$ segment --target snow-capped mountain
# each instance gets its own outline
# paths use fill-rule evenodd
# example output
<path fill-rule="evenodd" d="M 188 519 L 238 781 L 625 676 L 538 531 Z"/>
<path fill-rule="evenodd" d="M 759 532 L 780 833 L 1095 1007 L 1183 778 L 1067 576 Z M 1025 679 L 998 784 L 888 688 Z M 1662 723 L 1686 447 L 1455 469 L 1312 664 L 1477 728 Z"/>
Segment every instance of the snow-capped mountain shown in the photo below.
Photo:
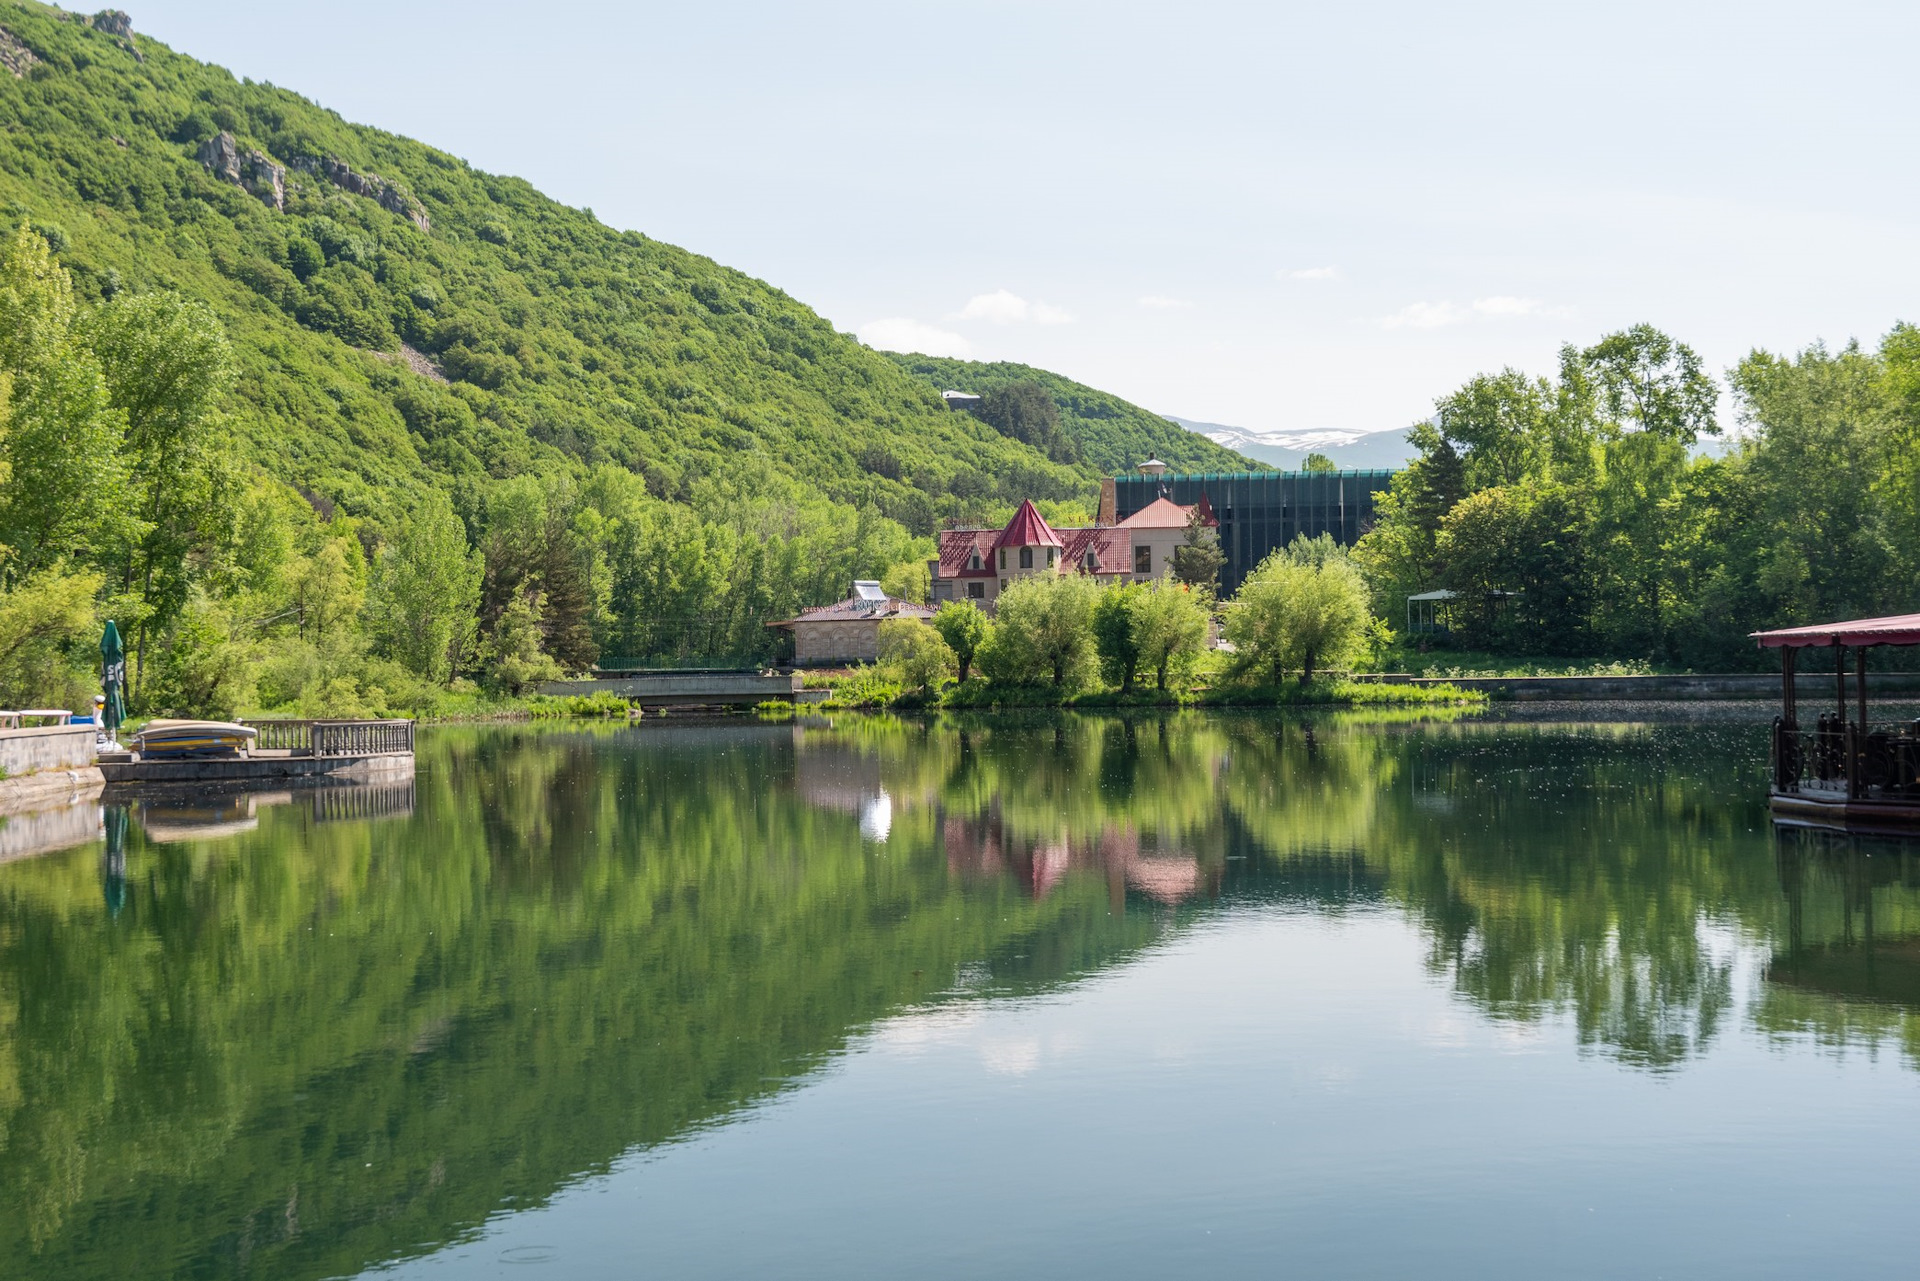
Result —
<path fill-rule="evenodd" d="M 1369 432 L 1341 429 L 1323 429 L 1259 431 L 1168 416 L 1170 420 L 1225 447 L 1276 467 L 1297 468 L 1310 453 L 1322 453 L 1344 469 L 1399 469 L 1418 453 L 1406 440 L 1407 428 Z"/>

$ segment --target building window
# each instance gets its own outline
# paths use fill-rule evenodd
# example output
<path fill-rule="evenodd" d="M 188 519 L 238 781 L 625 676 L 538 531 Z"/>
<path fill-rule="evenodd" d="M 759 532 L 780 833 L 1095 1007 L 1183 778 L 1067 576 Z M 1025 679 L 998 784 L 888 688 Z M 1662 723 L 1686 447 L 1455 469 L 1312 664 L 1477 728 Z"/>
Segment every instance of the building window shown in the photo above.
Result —
<path fill-rule="evenodd" d="M 1007 587 L 1007 581 L 1004 577 L 999 580 L 999 587 L 1001 591 L 1005 591 Z"/>
<path fill-rule="evenodd" d="M 1029 547 L 1021 547 L 1019 551 L 1019 569 L 1033 569 L 1033 550 Z"/>
<path fill-rule="evenodd" d="M 1097 560 L 1096 555 L 1091 549 L 1085 553 L 1085 568 L 1087 572 L 1092 573 L 1097 569 Z"/>
<path fill-rule="evenodd" d="M 968 569 L 978 571 L 981 567 L 981 559 L 977 548 L 970 556 L 968 564 Z"/>
<path fill-rule="evenodd" d="M 998 563 L 1001 570 L 1006 570 L 1006 550 L 1003 548 L 998 551 Z"/>
<path fill-rule="evenodd" d="M 1047 564 L 1050 569 L 1056 565 L 1056 552 L 1054 548 L 1049 548 L 1047 554 Z"/>
<path fill-rule="evenodd" d="M 967 595 L 969 599 L 977 600 L 984 599 L 984 583 L 979 581 L 972 581 L 967 584 Z"/>
<path fill-rule="evenodd" d="M 1152 573 L 1151 558 L 1151 547 L 1145 545 L 1134 548 L 1134 573 L 1141 575 L 1148 575 Z"/>

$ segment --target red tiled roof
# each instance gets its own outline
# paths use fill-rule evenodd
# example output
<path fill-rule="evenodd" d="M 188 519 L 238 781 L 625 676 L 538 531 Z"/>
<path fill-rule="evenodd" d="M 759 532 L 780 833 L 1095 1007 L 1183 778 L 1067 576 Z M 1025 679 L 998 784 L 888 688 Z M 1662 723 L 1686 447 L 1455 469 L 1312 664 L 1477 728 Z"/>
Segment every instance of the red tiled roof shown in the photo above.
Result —
<path fill-rule="evenodd" d="M 1110 574 L 1129 573 L 1131 569 L 1132 538 L 1130 531 L 1119 527 L 1083 527 L 1060 531 L 1065 537 L 1062 554 L 1063 563 L 1076 571 L 1085 572 L 1085 558 L 1088 551 L 1093 551 L 1096 561 L 1094 572 Z"/>
<path fill-rule="evenodd" d="M 935 610 L 931 607 L 889 597 L 885 602 L 875 602 L 853 597 L 833 604 L 804 608 L 796 617 L 768 623 L 770 627 L 787 627 L 800 622 L 882 621 L 895 618 L 931 618 Z"/>
<path fill-rule="evenodd" d="M 1059 547 L 1063 545 L 1059 536 L 1049 525 L 1029 500 L 1024 500 L 993 546 L 997 547 L 1048 546 Z"/>
<path fill-rule="evenodd" d="M 946 579 L 965 577 L 991 577 L 996 573 L 993 551 L 999 531 L 988 529 L 957 529 L 942 531 L 939 535 L 939 577 Z M 968 569 L 968 562 L 973 551 L 978 551 L 980 556 L 980 569 Z"/>

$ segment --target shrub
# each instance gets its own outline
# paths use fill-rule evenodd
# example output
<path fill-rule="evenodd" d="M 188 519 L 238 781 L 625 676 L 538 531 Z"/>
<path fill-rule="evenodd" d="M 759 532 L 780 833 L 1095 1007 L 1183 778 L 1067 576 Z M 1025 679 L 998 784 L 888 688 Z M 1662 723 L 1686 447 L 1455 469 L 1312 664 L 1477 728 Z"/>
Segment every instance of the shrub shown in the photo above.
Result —
<path fill-rule="evenodd" d="M 954 673 L 958 663 L 952 650 L 933 627 L 914 619 L 894 619 L 879 623 L 879 666 L 904 688 L 927 695 L 935 694 Z"/>
<path fill-rule="evenodd" d="M 935 613 L 932 623 L 955 656 L 958 667 L 958 679 L 963 683 L 969 678 L 971 667 L 978 651 L 989 635 L 992 625 L 982 610 L 970 600 L 944 602 Z"/>

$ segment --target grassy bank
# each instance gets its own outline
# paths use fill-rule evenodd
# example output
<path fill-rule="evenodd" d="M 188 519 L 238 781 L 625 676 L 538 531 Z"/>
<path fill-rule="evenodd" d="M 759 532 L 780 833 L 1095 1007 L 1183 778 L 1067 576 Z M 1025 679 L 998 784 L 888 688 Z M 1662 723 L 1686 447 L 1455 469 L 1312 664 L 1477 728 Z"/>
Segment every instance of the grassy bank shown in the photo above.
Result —
<path fill-rule="evenodd" d="M 907 687 L 881 667 L 863 667 L 840 673 L 816 673 L 807 678 L 808 687 L 829 690 L 823 709 L 917 708 L 921 709 L 1106 708 L 1236 707 L 1471 706 L 1487 703 L 1487 695 L 1448 684 L 1412 686 L 1356 681 L 1338 673 L 1303 684 L 1294 679 L 1278 684 L 1248 684 L 1202 678 L 1164 690 L 1138 685 L 1126 690 L 1106 685 L 1079 687 L 997 684 L 975 677 L 963 683 L 950 683 L 933 692 Z"/>

